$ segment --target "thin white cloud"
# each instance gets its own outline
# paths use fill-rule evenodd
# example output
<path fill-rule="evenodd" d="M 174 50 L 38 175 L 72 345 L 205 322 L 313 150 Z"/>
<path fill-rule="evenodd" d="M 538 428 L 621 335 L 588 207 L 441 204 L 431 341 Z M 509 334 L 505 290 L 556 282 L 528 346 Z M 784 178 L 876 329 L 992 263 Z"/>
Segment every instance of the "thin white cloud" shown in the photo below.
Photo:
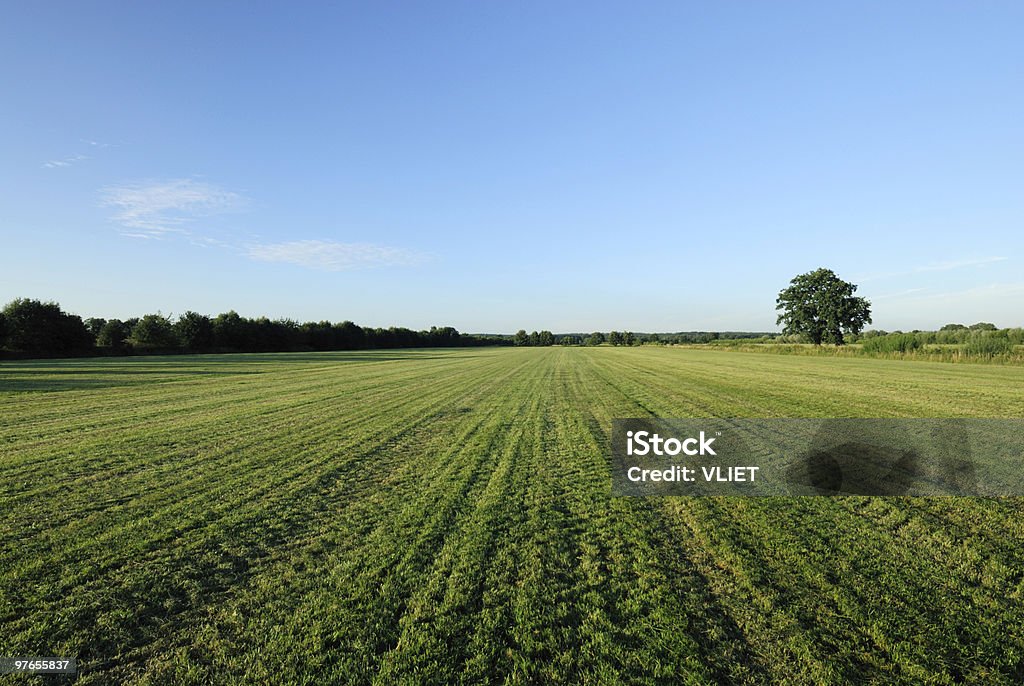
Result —
<path fill-rule="evenodd" d="M 232 243 L 216 238 L 208 236 L 195 236 L 195 235 L 188 238 L 190 244 L 203 248 L 216 247 L 235 250 L 237 253 L 237 249 Z"/>
<path fill-rule="evenodd" d="M 61 159 L 51 160 L 43 163 L 43 168 L 62 168 L 69 167 L 78 162 L 88 159 L 87 156 L 79 154 Z"/>
<path fill-rule="evenodd" d="M 983 284 L 956 290 L 909 294 L 902 297 L 879 301 L 875 313 L 875 323 L 878 328 L 899 328 L 904 330 L 912 328 L 933 329 L 950 322 L 966 322 L 989 321 L 1001 326 L 1021 326 L 1024 322 L 1019 304 L 1024 293 L 1024 282 L 1013 281 Z"/>
<path fill-rule="evenodd" d="M 90 156 L 83 154 L 74 155 L 58 159 L 53 159 L 42 163 L 43 168 L 64 168 L 69 167 L 79 162 L 90 159 Z M 100 150 L 111 146 L 111 144 L 89 139 L 79 139 L 79 142 L 87 146 L 94 153 Z"/>
<path fill-rule="evenodd" d="M 338 271 L 364 268 L 412 265 L 428 259 L 429 255 L 404 248 L 370 243 L 350 243 L 325 240 L 299 240 L 273 243 L 269 242 L 241 243 L 226 237 L 217 238 L 194 229 L 199 220 L 241 208 L 246 204 L 246 198 L 214 185 L 188 179 L 136 183 L 106 187 L 101 190 L 103 204 L 116 209 L 113 218 L 121 227 L 122 235 L 133 238 L 156 239 L 175 236 L 196 246 L 206 248 L 215 247 L 239 253 L 255 261 L 285 263 L 322 271 Z"/>
<path fill-rule="evenodd" d="M 977 286 L 961 290 L 920 296 L 921 299 L 949 301 L 950 300 L 983 297 L 987 299 L 1018 297 L 1024 293 L 1024 282 L 1004 282 Z"/>
<path fill-rule="evenodd" d="M 935 301 L 948 302 L 983 298 L 987 300 L 1014 297 L 1024 294 L 1024 282 L 1001 282 L 975 286 L 953 291 L 936 292 L 926 288 L 913 288 L 901 292 L 870 297 L 872 301 L 890 299 L 898 301 L 917 302 Z"/>
<path fill-rule="evenodd" d="M 233 210 L 244 204 L 244 197 L 213 185 L 187 179 L 166 180 L 105 187 L 101 192 L 104 205 L 117 208 L 113 219 L 124 228 L 123 235 L 138 238 L 159 238 L 172 233 L 189 235 L 188 226 L 197 219 Z"/>
<path fill-rule="evenodd" d="M 988 257 L 936 262 L 918 266 L 906 271 L 861 275 L 853 278 L 858 282 L 867 282 L 898 277 L 902 277 L 931 272 L 944 272 L 969 267 L 981 266 L 1004 261 L 1010 258 L 1001 256 Z"/>
<path fill-rule="evenodd" d="M 348 243 L 318 240 L 300 240 L 288 242 L 250 245 L 247 249 L 247 256 L 256 261 L 288 263 L 312 269 L 328 271 L 339 271 L 370 267 L 401 266 L 415 264 L 423 261 L 428 257 L 424 254 L 402 248 L 364 243 Z"/>
<path fill-rule="evenodd" d="M 912 288 L 898 292 L 874 296 L 870 297 L 872 301 L 897 298 L 901 298 L 928 290 L 923 288 Z"/>
<path fill-rule="evenodd" d="M 914 270 L 916 273 L 938 271 L 947 271 L 967 267 L 984 265 L 1007 260 L 1007 257 L 988 257 L 983 258 L 937 262 L 918 267 Z"/>

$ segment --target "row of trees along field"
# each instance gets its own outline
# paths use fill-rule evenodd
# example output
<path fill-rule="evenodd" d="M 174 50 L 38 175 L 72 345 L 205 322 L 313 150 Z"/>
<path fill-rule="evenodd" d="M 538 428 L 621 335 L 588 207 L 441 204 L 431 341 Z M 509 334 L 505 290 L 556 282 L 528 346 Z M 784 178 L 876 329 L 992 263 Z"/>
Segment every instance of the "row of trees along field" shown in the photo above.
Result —
<path fill-rule="evenodd" d="M 6 305 L 0 314 L 0 349 L 14 357 L 43 357 L 170 352 L 260 352 L 315 351 L 430 347 L 453 347 L 509 344 L 508 337 L 465 335 L 450 327 L 433 327 L 429 330 L 415 331 L 405 328 L 365 328 L 348 321 L 335 324 L 327 321 L 299 323 L 288 319 L 269 320 L 265 317 L 250 319 L 231 311 L 213 317 L 189 311 L 174 320 L 161 314 L 151 314 L 126 320 L 94 318 L 83 319 L 63 311 L 57 303 L 26 299 L 16 299 Z"/>
<path fill-rule="evenodd" d="M 616 331 L 610 332 L 607 336 L 602 332 L 595 332 L 591 334 L 554 334 L 549 330 L 535 331 L 528 334 L 524 329 L 520 329 L 512 336 L 512 343 L 516 346 L 543 347 L 557 345 L 600 345 L 606 343 L 613 345 L 638 345 L 643 341 L 630 332 L 623 333 Z"/>
<path fill-rule="evenodd" d="M 612 331 L 606 334 L 602 332 L 555 334 L 549 331 L 527 333 L 523 328 L 512 336 L 512 345 L 541 347 L 555 345 L 578 346 L 596 346 L 600 345 L 627 346 L 658 344 L 680 344 L 707 343 L 721 339 L 735 340 L 762 339 L 775 335 L 763 332 L 719 332 L 697 331 L 670 333 L 640 333 Z"/>
<path fill-rule="evenodd" d="M 635 334 L 631 332 L 610 331 L 607 335 L 603 332 L 595 332 L 588 334 L 579 333 L 555 334 L 548 330 L 534 331 L 528 334 L 524 329 L 520 329 L 512 336 L 512 343 L 516 346 L 524 346 L 541 347 L 557 345 L 576 346 L 594 346 L 606 344 L 613 346 L 628 346 L 664 342 L 660 337 L 668 334 Z M 687 334 L 677 334 L 683 337 Z"/>

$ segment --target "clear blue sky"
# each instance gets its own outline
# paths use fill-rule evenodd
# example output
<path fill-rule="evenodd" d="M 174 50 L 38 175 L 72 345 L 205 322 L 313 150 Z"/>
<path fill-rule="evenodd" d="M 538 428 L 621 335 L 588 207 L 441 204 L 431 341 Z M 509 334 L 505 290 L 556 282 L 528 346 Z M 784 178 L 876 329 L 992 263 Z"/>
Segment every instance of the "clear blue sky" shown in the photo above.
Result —
<path fill-rule="evenodd" d="M 1003 327 L 1024 325 L 1024 5 L 1014 2 L 607 3 L 589 2 L 227 3 L 228 2 L 11 3 L 0 22 L 0 302 L 23 296 L 54 300 L 81 316 L 120 317 L 191 310 L 409 326 L 452 325 L 464 331 L 556 330 L 775 330 L 774 296 L 795 274 L 823 266 L 856 283 L 873 304 L 875 328 L 910 329 L 986 320 Z"/>

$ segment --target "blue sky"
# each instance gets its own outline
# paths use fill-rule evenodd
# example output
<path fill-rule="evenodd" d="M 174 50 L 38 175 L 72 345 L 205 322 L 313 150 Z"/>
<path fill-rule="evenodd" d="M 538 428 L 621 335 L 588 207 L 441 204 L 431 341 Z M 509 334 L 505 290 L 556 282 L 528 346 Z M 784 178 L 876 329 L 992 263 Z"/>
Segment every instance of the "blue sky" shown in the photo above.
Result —
<path fill-rule="evenodd" d="M 192 310 L 407 326 L 453 325 L 464 331 L 556 330 L 775 330 L 774 297 L 794 275 L 825 265 L 872 300 L 875 328 L 935 328 L 949 321 L 1024 326 L 1024 6 L 1020 2 L 589 3 L 238 3 L 207 2 L 17 3 L 6 7 L 0 29 L 0 301 L 22 296 L 54 300 L 81 316 L 121 317 Z"/>

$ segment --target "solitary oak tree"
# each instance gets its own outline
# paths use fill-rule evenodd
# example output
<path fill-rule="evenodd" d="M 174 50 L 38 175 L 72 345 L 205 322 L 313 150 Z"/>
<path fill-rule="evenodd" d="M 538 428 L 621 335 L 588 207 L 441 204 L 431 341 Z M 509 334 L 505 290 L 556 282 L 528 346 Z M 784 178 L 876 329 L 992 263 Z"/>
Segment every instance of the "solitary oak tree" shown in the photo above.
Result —
<path fill-rule="evenodd" d="M 784 324 L 784 334 L 804 334 L 815 346 L 824 342 L 844 345 L 844 332 L 858 334 L 871 321 L 869 300 L 852 295 L 858 287 L 854 284 L 843 281 L 832 270 L 820 268 L 814 271 L 799 275 L 792 279 L 789 287 L 779 292 L 776 309 L 781 311 L 776 324 Z"/>

